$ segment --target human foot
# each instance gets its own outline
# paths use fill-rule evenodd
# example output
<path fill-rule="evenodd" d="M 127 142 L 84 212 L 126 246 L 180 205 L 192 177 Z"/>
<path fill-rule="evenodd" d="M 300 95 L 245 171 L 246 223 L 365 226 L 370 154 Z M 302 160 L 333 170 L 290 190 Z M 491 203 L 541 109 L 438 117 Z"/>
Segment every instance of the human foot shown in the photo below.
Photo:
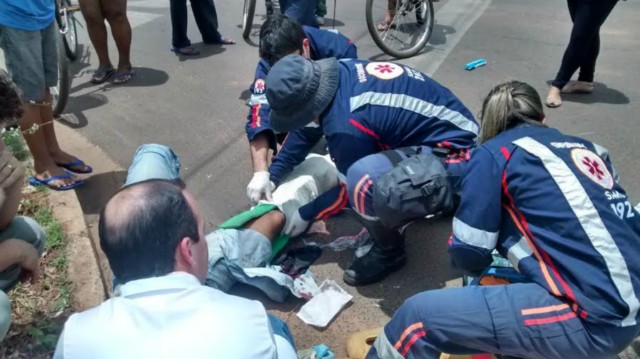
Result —
<path fill-rule="evenodd" d="M 561 90 L 555 86 L 551 86 L 549 89 L 547 97 L 545 103 L 547 107 L 551 108 L 555 108 L 559 107 L 562 103 L 561 94 Z"/>
<path fill-rule="evenodd" d="M 61 150 L 51 154 L 51 157 L 55 164 L 69 171 L 76 173 L 84 174 L 92 172 L 92 168 L 76 157 L 69 154 Z"/>
<path fill-rule="evenodd" d="M 593 82 L 577 81 L 571 81 L 562 88 L 562 93 L 585 94 L 589 94 L 593 92 L 594 86 Z"/>
<path fill-rule="evenodd" d="M 115 70 L 111 64 L 106 64 L 108 65 L 100 65 L 96 71 L 94 73 L 90 81 L 91 83 L 95 84 L 99 84 L 103 83 L 110 77 L 115 73 Z"/>
<path fill-rule="evenodd" d="M 54 190 L 66 190 L 74 188 L 83 183 L 84 182 L 61 168 L 54 165 L 54 166 L 38 172 L 28 180 L 29 184 L 36 187 L 39 186 L 46 186 Z"/>
<path fill-rule="evenodd" d="M 133 72 L 131 64 L 126 64 L 128 65 L 119 65 L 114 77 L 113 83 L 116 84 L 124 84 L 128 82 L 134 77 L 135 73 Z"/>

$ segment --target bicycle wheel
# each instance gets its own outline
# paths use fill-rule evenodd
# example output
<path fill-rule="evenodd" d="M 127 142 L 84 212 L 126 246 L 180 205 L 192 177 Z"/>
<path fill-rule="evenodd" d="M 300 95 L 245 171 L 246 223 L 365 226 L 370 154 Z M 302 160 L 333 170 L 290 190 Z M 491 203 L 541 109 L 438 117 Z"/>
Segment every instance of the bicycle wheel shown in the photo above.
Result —
<path fill-rule="evenodd" d="M 64 34 L 63 39 L 66 55 L 71 61 L 77 60 L 78 54 L 78 41 L 75 15 L 75 11 L 66 11 L 66 30 Z M 72 6 L 70 0 L 62 0 L 62 4 L 63 8 L 68 8 Z"/>
<path fill-rule="evenodd" d="M 51 103 L 53 111 L 53 116 L 56 117 L 64 111 L 68 100 L 70 88 L 71 80 L 68 65 L 68 61 L 66 57 L 66 48 L 64 43 L 62 34 L 58 40 L 57 48 L 58 46 L 58 83 L 55 87 L 51 87 L 50 90 L 52 97 Z"/>
<path fill-rule="evenodd" d="M 431 0 L 367 0 L 366 9 L 366 18 L 369 31 L 376 45 L 385 53 L 397 58 L 407 58 L 415 55 L 424 48 L 430 37 L 433 29 L 434 17 L 433 5 Z"/>
<path fill-rule="evenodd" d="M 243 30 L 242 35 L 244 39 L 248 39 L 252 28 L 255 11 L 256 4 L 256 0 L 244 0 L 243 13 L 243 19 L 242 28 Z"/>

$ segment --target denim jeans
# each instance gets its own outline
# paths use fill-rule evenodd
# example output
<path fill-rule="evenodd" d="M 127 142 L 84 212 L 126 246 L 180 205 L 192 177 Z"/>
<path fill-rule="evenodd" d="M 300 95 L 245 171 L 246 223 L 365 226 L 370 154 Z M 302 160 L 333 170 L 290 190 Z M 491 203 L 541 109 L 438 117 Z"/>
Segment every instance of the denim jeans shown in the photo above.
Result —
<path fill-rule="evenodd" d="M 288 325 L 280 319 L 272 315 L 268 314 L 268 316 L 274 335 L 277 335 L 287 340 L 292 346 L 295 350 L 295 345 L 293 337 L 290 332 Z"/>
<path fill-rule="evenodd" d="M 180 162 L 178 156 L 174 153 L 172 149 L 166 146 L 158 144 L 144 144 L 137 149 L 134 155 L 131 166 L 129 167 L 125 186 L 150 179 L 165 179 L 170 180 L 179 178 L 180 166 Z"/>
<path fill-rule="evenodd" d="M 201 34 L 204 43 L 221 43 L 222 37 L 218 30 L 218 22 L 216 9 L 213 0 L 190 0 L 192 10 L 196 23 Z M 186 0 L 170 0 L 170 8 L 172 27 L 172 46 L 175 48 L 182 48 L 192 45 L 187 35 L 187 24 L 188 16 L 186 4 Z"/>
<path fill-rule="evenodd" d="M 283 14 L 298 21 L 302 25 L 317 27 L 316 16 L 316 9 L 318 0 L 280 0 L 281 8 Z"/>

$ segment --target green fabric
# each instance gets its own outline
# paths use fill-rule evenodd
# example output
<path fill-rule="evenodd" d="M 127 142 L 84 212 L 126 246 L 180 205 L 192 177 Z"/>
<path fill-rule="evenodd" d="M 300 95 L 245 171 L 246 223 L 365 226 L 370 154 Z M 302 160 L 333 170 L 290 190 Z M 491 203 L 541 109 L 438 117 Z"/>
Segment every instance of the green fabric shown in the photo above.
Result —
<path fill-rule="evenodd" d="M 271 211 L 277 209 L 277 205 L 267 204 L 261 204 L 251 209 L 233 216 L 218 226 L 222 229 L 240 229 L 248 222 L 254 219 L 258 218 Z M 281 234 L 272 241 L 272 254 L 270 261 L 285 247 L 289 240 L 289 236 L 287 235 Z"/>

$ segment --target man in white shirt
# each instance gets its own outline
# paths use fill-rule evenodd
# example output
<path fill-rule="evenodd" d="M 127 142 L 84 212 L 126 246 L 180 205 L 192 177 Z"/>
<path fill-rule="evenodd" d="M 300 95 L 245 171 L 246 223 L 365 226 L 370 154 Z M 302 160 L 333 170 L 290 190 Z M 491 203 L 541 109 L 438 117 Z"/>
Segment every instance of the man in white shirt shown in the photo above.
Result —
<path fill-rule="evenodd" d="M 203 285 L 208 269 L 208 252 L 203 230 L 203 221 L 194 199 L 181 182 L 155 179 L 130 185 L 122 189 L 108 202 L 101 216 L 99 228 L 101 246 L 107 257 L 111 268 L 120 283 L 119 295 L 92 309 L 70 316 L 59 341 L 54 358 L 296 358 L 293 342 L 284 323 L 268 315 L 261 303 L 233 296 Z"/>

